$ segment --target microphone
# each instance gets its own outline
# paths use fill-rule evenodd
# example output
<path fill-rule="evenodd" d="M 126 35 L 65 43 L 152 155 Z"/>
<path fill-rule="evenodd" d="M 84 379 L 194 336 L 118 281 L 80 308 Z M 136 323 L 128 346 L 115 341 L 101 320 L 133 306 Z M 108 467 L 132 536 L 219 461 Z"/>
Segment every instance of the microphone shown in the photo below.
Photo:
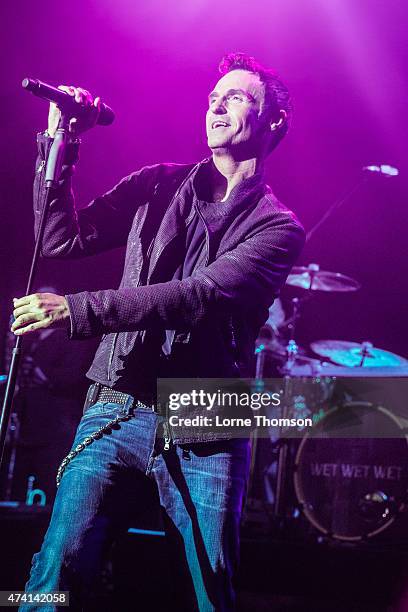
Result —
<path fill-rule="evenodd" d="M 22 87 L 26 90 L 31 92 L 37 97 L 56 103 L 61 110 L 65 110 L 72 113 L 72 116 L 78 116 L 81 111 L 81 106 L 67 93 L 53 86 L 36 79 L 25 78 L 22 82 Z M 113 123 L 115 116 L 113 110 L 108 106 L 102 102 L 97 124 L 106 126 Z"/>
<path fill-rule="evenodd" d="M 399 170 L 396 168 L 389 165 L 383 164 L 381 165 L 376 165 L 366 166 L 361 169 L 364 171 L 366 171 L 379 173 L 389 177 L 393 176 L 397 176 L 399 174 Z"/>

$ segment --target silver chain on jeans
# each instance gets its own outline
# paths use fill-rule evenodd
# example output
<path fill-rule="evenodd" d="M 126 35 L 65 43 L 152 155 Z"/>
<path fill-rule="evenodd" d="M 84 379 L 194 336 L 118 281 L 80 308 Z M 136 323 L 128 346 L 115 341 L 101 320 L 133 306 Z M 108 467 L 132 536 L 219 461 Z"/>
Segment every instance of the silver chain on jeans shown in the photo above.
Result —
<path fill-rule="evenodd" d="M 110 433 L 114 427 L 122 421 L 129 420 L 134 415 L 130 414 L 116 416 L 115 419 L 110 420 L 106 425 L 102 426 L 97 430 L 88 436 L 69 453 L 62 461 L 58 469 L 56 477 L 56 485 L 59 486 L 65 470 L 74 457 L 75 457 L 88 446 L 96 440 L 100 438 L 105 434 Z"/>

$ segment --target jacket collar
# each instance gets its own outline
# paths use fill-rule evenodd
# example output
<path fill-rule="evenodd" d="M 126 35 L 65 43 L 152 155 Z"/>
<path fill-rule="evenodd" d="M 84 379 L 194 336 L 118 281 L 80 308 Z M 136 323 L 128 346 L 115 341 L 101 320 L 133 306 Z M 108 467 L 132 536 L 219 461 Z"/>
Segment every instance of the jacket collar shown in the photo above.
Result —
<path fill-rule="evenodd" d="M 194 203 L 199 209 L 205 221 L 209 223 L 213 220 L 221 220 L 225 217 L 234 216 L 258 200 L 265 191 L 264 173 L 261 171 L 242 181 L 235 186 L 225 202 L 210 202 L 200 199 L 197 192 L 199 192 L 197 183 L 200 178 L 200 170 L 206 165 L 212 163 L 212 158 L 207 158 L 198 165 L 196 172 L 193 175 L 191 184 L 194 197 Z"/>
<path fill-rule="evenodd" d="M 173 196 L 160 224 L 149 261 L 148 276 L 149 281 L 166 246 L 176 238 L 189 223 L 197 209 L 209 231 L 209 236 L 211 243 L 209 247 L 212 253 L 216 247 L 217 238 L 221 235 L 225 228 L 231 221 L 231 217 L 235 217 L 242 211 L 258 202 L 266 187 L 261 173 L 257 173 L 251 177 L 242 181 L 236 185 L 225 202 L 208 202 L 198 199 L 196 191 L 196 182 L 198 178 L 198 174 L 204 165 L 212 162 L 212 158 L 206 158 L 191 168 Z"/>

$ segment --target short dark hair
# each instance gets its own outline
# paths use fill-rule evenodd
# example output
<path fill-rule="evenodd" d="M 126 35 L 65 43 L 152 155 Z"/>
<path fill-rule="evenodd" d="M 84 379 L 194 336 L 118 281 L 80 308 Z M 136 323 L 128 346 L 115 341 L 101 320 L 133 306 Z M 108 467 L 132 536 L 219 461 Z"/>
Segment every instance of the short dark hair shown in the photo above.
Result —
<path fill-rule="evenodd" d="M 266 115 L 268 121 L 280 119 L 280 109 L 286 112 L 286 120 L 281 127 L 276 133 L 271 150 L 276 147 L 278 143 L 286 134 L 290 125 L 293 113 L 293 106 L 291 97 L 287 87 L 277 75 L 274 71 L 261 65 L 255 58 L 240 52 L 227 54 L 223 57 L 219 65 L 219 72 L 224 75 L 234 70 L 245 70 L 258 75 L 265 88 L 265 104 L 262 113 Z"/>

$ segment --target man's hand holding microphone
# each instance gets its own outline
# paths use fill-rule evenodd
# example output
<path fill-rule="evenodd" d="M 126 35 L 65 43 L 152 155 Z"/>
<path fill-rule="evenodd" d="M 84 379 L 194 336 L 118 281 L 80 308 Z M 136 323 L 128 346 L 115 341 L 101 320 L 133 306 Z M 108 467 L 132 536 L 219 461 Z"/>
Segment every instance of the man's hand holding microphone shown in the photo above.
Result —
<path fill-rule="evenodd" d="M 36 293 L 19 298 L 13 298 L 13 314 L 14 320 L 10 330 L 17 336 L 23 335 L 50 327 L 70 327 L 70 313 L 66 297 L 48 293 Z M 72 118 L 70 122 L 70 127 L 75 135 L 85 132 L 97 124 L 101 111 L 101 102 L 100 97 L 93 98 L 91 94 L 85 89 L 78 87 L 61 85 L 57 88 L 72 98 L 70 102 L 69 109 Z M 61 108 L 54 102 L 50 102 L 48 117 L 48 136 L 54 138 L 61 116 Z M 76 113 L 72 102 L 78 105 L 78 112 Z M 55 92 L 55 87 L 50 90 Z"/>
<path fill-rule="evenodd" d="M 85 89 L 78 87 L 61 85 L 57 88 L 73 98 L 73 100 L 79 105 L 78 114 L 69 121 L 73 131 L 77 135 L 90 129 L 98 123 L 101 109 L 101 102 L 100 97 L 93 98 L 91 94 Z M 54 101 L 50 103 L 48 118 L 48 135 L 53 138 L 58 127 L 61 115 L 61 110 Z"/>

